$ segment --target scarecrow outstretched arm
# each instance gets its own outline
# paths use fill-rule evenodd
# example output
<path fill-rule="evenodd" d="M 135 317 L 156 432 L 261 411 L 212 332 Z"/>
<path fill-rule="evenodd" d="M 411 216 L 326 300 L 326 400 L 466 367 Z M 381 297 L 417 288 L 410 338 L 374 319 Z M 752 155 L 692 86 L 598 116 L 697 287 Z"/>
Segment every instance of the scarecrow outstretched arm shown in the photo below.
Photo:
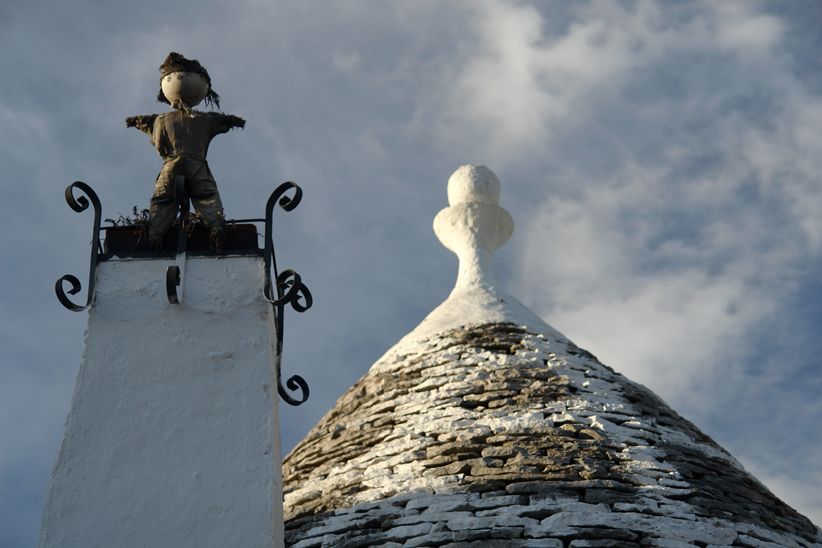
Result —
<path fill-rule="evenodd" d="M 155 121 L 158 115 L 156 114 L 149 115 L 139 115 L 126 118 L 126 127 L 135 127 L 149 135 L 152 136 Z"/>
<path fill-rule="evenodd" d="M 228 132 L 231 129 L 235 127 L 244 128 L 246 120 L 237 116 L 213 113 L 211 113 L 213 118 L 212 126 L 214 134 L 215 135 Z"/>

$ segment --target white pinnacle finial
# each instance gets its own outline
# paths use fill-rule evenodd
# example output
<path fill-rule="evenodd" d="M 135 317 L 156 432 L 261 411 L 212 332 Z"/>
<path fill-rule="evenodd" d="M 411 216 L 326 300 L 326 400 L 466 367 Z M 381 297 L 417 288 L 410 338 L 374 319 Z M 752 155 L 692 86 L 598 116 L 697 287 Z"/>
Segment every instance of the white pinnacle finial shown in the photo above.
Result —
<path fill-rule="evenodd" d="M 492 254 L 509 239 L 514 229 L 514 221 L 508 212 L 498 205 L 500 196 L 500 181 L 491 170 L 481 165 L 467 165 L 459 168 L 449 179 L 447 192 L 450 206 L 439 212 L 434 221 L 434 231 L 445 247 L 457 254 L 459 261 L 459 272 L 456 284 L 448 298 L 434 310 L 410 333 L 373 366 L 372 371 L 383 367 L 392 368 L 403 361 L 396 359 L 406 354 L 409 348 L 415 348 L 424 341 L 455 328 L 493 323 L 510 323 L 527 328 L 533 333 L 539 333 L 564 340 L 564 336 L 557 332 L 512 296 L 499 287 L 491 263 Z"/>
<path fill-rule="evenodd" d="M 493 294 L 505 294 L 498 286 L 491 262 L 492 254 L 509 239 L 514 229 L 514 221 L 508 212 L 498 205 L 500 194 L 500 183 L 494 172 L 482 165 L 467 165 L 459 168 L 449 179 L 447 192 L 450 206 L 439 213 L 434 221 L 435 233 L 445 247 L 457 254 L 460 264 L 457 282 L 451 296 L 468 291 L 482 291 Z"/>

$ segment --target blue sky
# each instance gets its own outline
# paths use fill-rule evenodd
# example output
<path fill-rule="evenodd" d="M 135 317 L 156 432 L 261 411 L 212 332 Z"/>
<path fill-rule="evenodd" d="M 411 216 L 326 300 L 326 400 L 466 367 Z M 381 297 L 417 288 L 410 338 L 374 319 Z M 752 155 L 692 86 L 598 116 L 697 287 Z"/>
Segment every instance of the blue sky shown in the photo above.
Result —
<path fill-rule="evenodd" d="M 93 186 L 103 202 L 104 218 L 147 206 L 161 161 L 143 133 L 125 127 L 124 117 L 167 110 L 156 102 L 159 64 L 171 50 L 200 60 L 208 69 L 225 111 L 248 119 L 246 129 L 215 138 L 208 157 L 229 218 L 261 217 L 265 198 L 280 182 L 294 179 L 306 192 L 301 207 L 277 220 L 278 264 L 298 270 L 316 298 L 311 311 L 288 319 L 284 362 L 285 374 L 300 373 L 311 385 L 312 397 L 302 408 L 282 407 L 282 442 L 288 451 L 376 359 L 448 296 L 456 277 L 456 258 L 439 244 L 430 227 L 435 214 L 446 206 L 445 181 L 460 164 L 488 165 L 502 180 L 502 203 L 518 224 L 512 240 L 494 255 L 497 275 L 504 287 L 560 331 L 619 371 L 653 390 L 727 449 L 785 501 L 822 524 L 822 400 L 822 281 L 822 4 L 810 2 L 705 1 L 393 2 L 153 1 L 139 2 L 11 0 L 0 7 L 0 166 L 0 249 L 3 253 L 0 319 L 0 547 L 35 545 L 47 483 L 59 443 L 81 355 L 85 315 L 65 311 L 53 294 L 54 280 L 70 272 L 83 279 L 87 271 L 90 216 L 77 215 L 64 203 L 63 189 L 77 179 Z"/>

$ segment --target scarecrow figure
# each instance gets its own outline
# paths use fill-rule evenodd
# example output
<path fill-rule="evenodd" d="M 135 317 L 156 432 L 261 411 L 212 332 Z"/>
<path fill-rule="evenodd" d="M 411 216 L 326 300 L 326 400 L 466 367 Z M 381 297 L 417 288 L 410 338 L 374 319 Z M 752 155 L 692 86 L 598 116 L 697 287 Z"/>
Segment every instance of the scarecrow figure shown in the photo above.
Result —
<path fill-rule="evenodd" d="M 221 254 L 225 233 L 225 221 L 222 204 L 217 187 L 206 161 L 207 149 L 212 138 L 235 127 L 244 128 L 245 120 L 239 117 L 215 112 L 201 112 L 192 109 L 205 99 L 206 104 L 219 106 L 219 95 L 212 90 L 210 78 L 205 68 L 196 60 L 190 60 L 172 51 L 160 67 L 161 77 L 157 100 L 171 105 L 173 111 L 168 113 L 135 116 L 126 118 L 126 127 L 135 127 L 148 134 L 164 163 L 156 180 L 154 193 L 151 200 L 148 227 L 149 244 L 154 252 L 161 249 L 163 239 L 176 217 L 177 209 L 174 193 L 174 182 L 178 175 L 185 175 L 185 189 L 194 209 L 209 231 L 212 248 Z"/>

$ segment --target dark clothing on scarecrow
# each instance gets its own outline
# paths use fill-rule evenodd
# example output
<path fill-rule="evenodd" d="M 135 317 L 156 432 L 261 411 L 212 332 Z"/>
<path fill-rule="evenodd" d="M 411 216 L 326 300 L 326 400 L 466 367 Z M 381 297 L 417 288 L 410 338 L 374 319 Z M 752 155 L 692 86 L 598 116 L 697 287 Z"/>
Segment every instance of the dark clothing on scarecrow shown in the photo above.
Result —
<path fill-rule="evenodd" d="M 200 112 L 183 108 L 166 113 L 130 117 L 126 119 L 127 127 L 135 127 L 149 135 L 160 156 L 164 159 L 164 164 L 156 180 L 154 193 L 150 203 L 149 241 L 164 237 L 176 217 L 177 208 L 174 196 L 174 180 L 179 175 L 184 175 L 186 192 L 190 199 L 193 207 L 209 230 L 219 229 L 224 231 L 225 223 L 222 205 L 216 184 L 207 164 L 206 155 L 210 142 L 216 135 L 227 132 L 234 127 L 244 128 L 245 120 L 236 116 L 212 112 Z"/>

